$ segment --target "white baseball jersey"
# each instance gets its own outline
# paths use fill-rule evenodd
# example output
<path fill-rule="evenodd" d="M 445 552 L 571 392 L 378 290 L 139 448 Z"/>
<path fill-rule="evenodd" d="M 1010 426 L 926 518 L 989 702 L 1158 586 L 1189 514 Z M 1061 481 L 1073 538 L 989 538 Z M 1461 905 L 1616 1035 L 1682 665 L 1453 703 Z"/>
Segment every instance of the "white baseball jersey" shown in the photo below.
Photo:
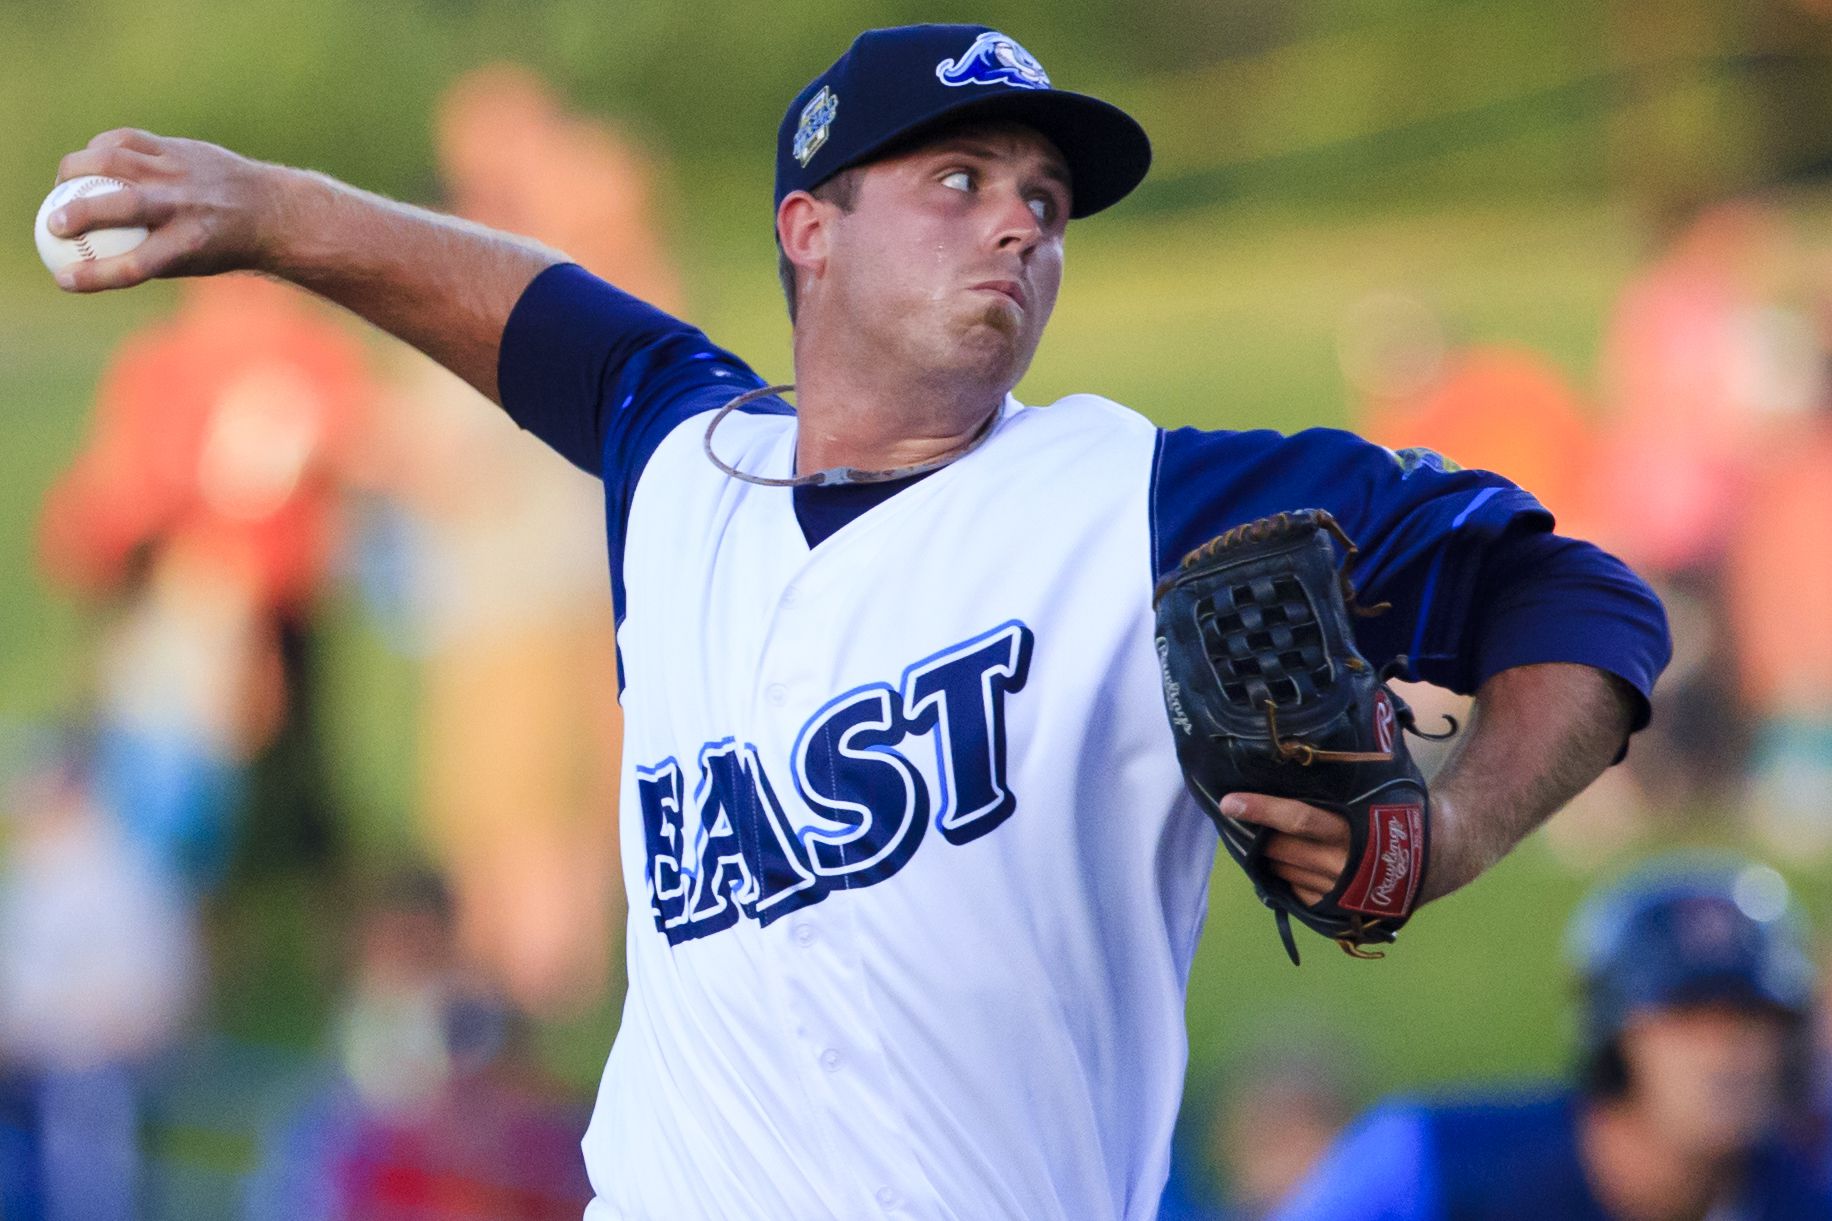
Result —
<path fill-rule="evenodd" d="M 1217 836 L 1184 792 L 1160 698 L 1149 602 L 1147 483 L 1156 430 L 1137 414 L 1081 396 L 1041 412 L 1010 403 L 988 443 L 808 548 L 786 491 L 732 481 L 705 459 L 702 416 L 676 427 L 647 464 L 629 514 L 621 645 L 626 671 L 622 853 L 632 905 L 628 1001 L 584 1148 L 600 1200 L 595 1217 L 1084 1219 L 1154 1217 L 1185 1065 L 1183 994 Z M 748 472 L 792 473 L 794 417 L 738 414 L 719 431 L 722 455 Z"/>
<path fill-rule="evenodd" d="M 697 332 L 566 266 L 537 278 L 509 321 L 500 373 L 510 413 L 606 482 L 626 721 L 620 850 L 630 906 L 627 1001 L 583 1148 L 596 1194 L 589 1221 L 907 1217 L 961 1221 L 1144 1221 L 1157 1215 L 1186 1061 L 1183 1002 L 1218 837 L 1184 789 L 1162 700 L 1150 602 L 1155 575 L 1184 550 L 1237 521 L 1311 503 L 1333 510 L 1365 548 L 1358 574 L 1369 599 L 1396 595 L 1402 604 L 1360 643 L 1377 662 L 1406 648 L 1436 680 L 1467 688 L 1483 675 L 1460 660 L 1479 550 L 1505 534 L 1544 532 L 1550 521 L 1530 497 L 1499 477 L 1379 449 L 1343 433 L 1165 433 L 1131 410 L 1087 394 L 1035 409 L 1009 399 L 985 444 L 810 542 L 792 493 L 726 477 L 701 449 L 710 412 L 759 380 Z M 731 415 L 716 434 L 721 458 L 759 476 L 793 473 L 795 418 L 782 406 Z M 1516 644 L 1507 663 L 1549 659 Z"/>

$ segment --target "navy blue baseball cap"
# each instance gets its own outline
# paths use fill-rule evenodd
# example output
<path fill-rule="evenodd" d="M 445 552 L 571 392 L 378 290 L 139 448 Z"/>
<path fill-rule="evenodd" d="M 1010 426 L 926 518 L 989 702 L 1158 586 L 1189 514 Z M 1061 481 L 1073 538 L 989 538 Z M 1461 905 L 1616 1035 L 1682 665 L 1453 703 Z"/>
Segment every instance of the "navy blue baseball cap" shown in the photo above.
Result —
<path fill-rule="evenodd" d="M 777 205 L 792 191 L 812 189 L 844 169 L 863 163 L 941 124 L 972 120 L 1011 120 L 1033 127 L 1053 142 L 1067 161 L 1071 182 L 1071 217 L 1085 217 L 1118 202 L 1144 179 L 1151 160 L 1150 142 L 1141 126 L 1120 108 L 1090 96 L 1054 88 L 1040 63 L 1012 38 L 987 26 L 930 24 L 871 30 L 859 36 L 844 55 L 796 95 L 779 127 L 775 192 Z"/>

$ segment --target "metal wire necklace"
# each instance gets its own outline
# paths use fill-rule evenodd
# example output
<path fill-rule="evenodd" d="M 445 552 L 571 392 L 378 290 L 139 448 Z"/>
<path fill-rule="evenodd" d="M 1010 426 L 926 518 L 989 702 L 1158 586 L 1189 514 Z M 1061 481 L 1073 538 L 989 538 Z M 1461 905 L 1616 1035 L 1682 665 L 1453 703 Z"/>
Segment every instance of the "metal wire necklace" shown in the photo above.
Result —
<path fill-rule="evenodd" d="M 739 395 L 717 411 L 709 423 L 703 442 L 706 455 L 715 466 L 728 476 L 755 485 L 771 487 L 826 486 L 881 483 L 928 473 L 956 461 L 981 446 L 991 436 L 1003 405 L 995 408 L 964 443 L 931 460 L 888 470 L 865 470 L 849 467 L 836 467 L 787 478 L 764 477 L 741 471 L 720 458 L 713 448 L 713 438 L 717 427 L 730 413 L 760 399 L 794 391 L 794 383 L 762 387 Z"/>

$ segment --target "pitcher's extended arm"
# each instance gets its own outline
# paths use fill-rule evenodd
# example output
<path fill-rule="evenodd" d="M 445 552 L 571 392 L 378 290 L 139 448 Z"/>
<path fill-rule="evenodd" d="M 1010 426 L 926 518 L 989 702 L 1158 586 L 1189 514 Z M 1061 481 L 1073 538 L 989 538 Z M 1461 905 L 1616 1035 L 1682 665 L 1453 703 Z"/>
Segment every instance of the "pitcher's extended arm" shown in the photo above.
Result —
<path fill-rule="evenodd" d="M 532 241 L 364 192 L 317 173 L 256 161 L 204 142 L 119 128 L 102 134 L 60 162 L 58 180 L 96 173 L 124 181 L 129 188 L 74 200 L 50 218 L 51 231 L 66 238 L 94 228 L 139 225 L 151 231 L 146 241 L 125 255 L 72 265 L 58 275 L 60 286 L 77 293 L 129 287 L 153 278 L 254 271 L 285 279 L 335 302 L 427 354 L 497 401 L 497 355 L 508 315 L 532 278 L 564 257 Z"/>

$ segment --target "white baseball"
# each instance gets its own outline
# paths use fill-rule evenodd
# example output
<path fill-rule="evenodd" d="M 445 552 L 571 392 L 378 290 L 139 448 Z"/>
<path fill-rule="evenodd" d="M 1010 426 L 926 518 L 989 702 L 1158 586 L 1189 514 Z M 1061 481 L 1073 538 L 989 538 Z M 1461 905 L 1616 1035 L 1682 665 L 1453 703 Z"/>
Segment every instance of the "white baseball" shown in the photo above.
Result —
<path fill-rule="evenodd" d="M 45 265 L 53 274 L 74 263 L 116 256 L 131 251 L 147 238 L 149 231 L 140 226 L 94 229 L 70 239 L 52 235 L 47 226 L 49 213 L 73 200 L 123 189 L 129 184 L 115 178 L 93 175 L 71 178 L 57 185 L 46 198 L 37 213 L 35 231 L 37 249 Z"/>

